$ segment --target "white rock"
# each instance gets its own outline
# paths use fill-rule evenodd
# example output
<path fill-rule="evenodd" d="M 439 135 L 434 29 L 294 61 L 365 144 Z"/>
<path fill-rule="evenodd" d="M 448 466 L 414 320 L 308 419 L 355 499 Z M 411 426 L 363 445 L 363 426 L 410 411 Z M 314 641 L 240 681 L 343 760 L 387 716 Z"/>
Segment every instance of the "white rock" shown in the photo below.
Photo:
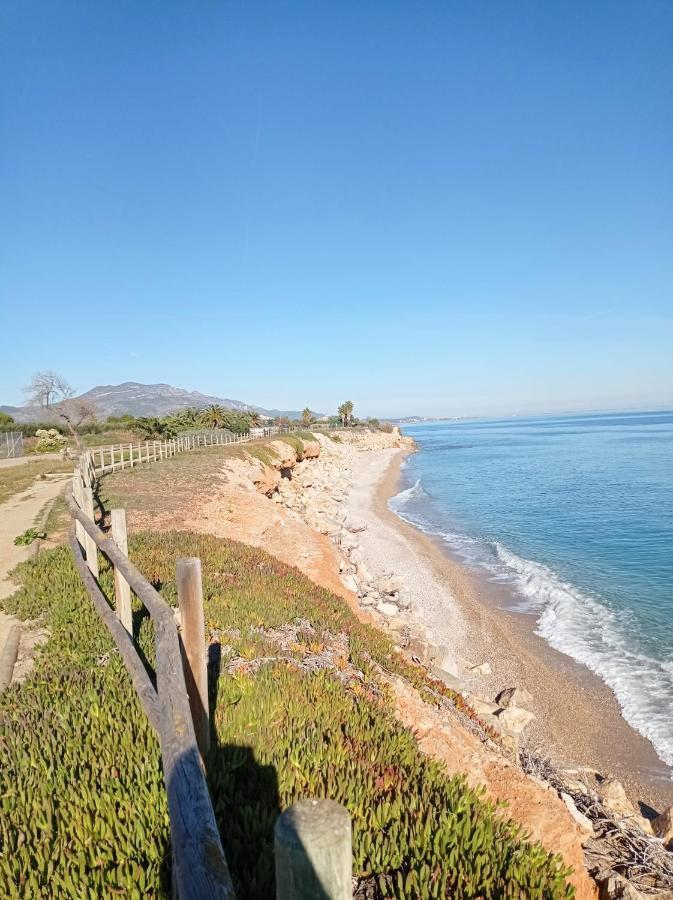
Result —
<path fill-rule="evenodd" d="M 500 710 L 495 713 L 504 728 L 515 734 L 519 734 L 536 718 L 533 712 L 517 707 L 511 707 L 509 708 Z"/>
<path fill-rule="evenodd" d="M 384 576 L 376 580 L 376 586 L 381 593 L 391 595 L 395 594 L 401 591 L 403 587 L 403 584 L 400 578 L 393 576 Z"/>
<path fill-rule="evenodd" d="M 340 577 L 345 587 L 355 593 L 359 592 L 358 591 L 358 584 L 356 578 L 351 574 L 344 574 Z"/>
<path fill-rule="evenodd" d="M 515 707 L 526 707 L 533 702 L 533 698 L 531 694 L 523 688 L 517 687 L 511 687 L 500 692 L 496 697 L 496 701 L 500 707 L 504 708 Z"/>
<path fill-rule="evenodd" d="M 357 573 L 358 577 L 362 582 L 371 583 L 372 579 L 371 574 L 363 562 L 359 562 L 356 566 Z"/>
<path fill-rule="evenodd" d="M 487 701 L 473 695 L 468 698 L 468 702 L 470 706 L 478 715 L 495 715 L 500 709 L 497 704 Z"/>
<path fill-rule="evenodd" d="M 399 615 L 399 610 L 396 604 L 389 602 L 381 602 L 377 604 L 376 609 L 381 613 L 386 616 L 391 617 Z"/>
<path fill-rule="evenodd" d="M 430 671 L 433 676 L 442 682 L 453 691 L 461 692 L 464 688 L 462 682 L 449 672 L 446 671 L 437 666 L 433 666 Z"/>
<path fill-rule="evenodd" d="M 477 676 L 488 676 L 492 674 L 492 668 L 488 662 L 483 662 L 483 663 L 473 666 L 469 669 L 470 673 Z"/>

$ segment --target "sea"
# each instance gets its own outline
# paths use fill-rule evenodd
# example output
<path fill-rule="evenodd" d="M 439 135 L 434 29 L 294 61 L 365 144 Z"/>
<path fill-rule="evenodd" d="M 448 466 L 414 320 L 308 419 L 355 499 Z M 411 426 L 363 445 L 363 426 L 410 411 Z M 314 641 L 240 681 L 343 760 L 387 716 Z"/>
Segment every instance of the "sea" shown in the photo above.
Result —
<path fill-rule="evenodd" d="M 513 611 L 533 617 L 536 631 L 553 647 L 588 667 L 613 689 L 625 720 L 651 741 L 662 761 L 673 767 L 673 411 L 580 414 L 431 423 L 402 427 L 416 441 L 420 451 L 408 457 L 402 471 L 402 490 L 389 501 L 393 512 L 443 542 L 448 552 L 489 579 L 511 586 L 502 593 Z"/>

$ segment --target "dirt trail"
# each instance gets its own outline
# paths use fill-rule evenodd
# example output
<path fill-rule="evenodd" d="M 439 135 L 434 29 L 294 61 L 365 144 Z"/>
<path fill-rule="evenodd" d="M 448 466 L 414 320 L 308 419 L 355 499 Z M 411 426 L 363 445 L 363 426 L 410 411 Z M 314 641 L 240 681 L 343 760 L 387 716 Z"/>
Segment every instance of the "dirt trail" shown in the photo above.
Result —
<path fill-rule="evenodd" d="M 66 479 L 71 476 L 65 475 L 54 476 L 43 480 L 37 480 L 30 488 L 17 494 L 0 506 L 0 599 L 10 596 L 16 587 L 8 577 L 8 573 L 20 562 L 30 557 L 35 550 L 30 546 L 16 546 L 13 539 L 33 526 L 41 512 L 63 491 Z M 33 647 L 41 638 L 42 632 L 34 631 L 23 631 L 19 651 L 19 660 L 15 669 L 15 678 L 20 675 Z M 10 628 L 19 621 L 13 617 L 0 611 L 0 653 L 4 645 Z"/>

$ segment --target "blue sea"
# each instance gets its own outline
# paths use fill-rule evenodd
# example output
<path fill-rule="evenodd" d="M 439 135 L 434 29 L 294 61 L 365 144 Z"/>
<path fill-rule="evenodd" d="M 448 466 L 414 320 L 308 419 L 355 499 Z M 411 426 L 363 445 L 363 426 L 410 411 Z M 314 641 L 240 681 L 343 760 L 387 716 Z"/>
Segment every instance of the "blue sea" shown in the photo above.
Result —
<path fill-rule="evenodd" d="M 402 491 L 389 502 L 396 514 L 446 542 L 446 547 L 469 565 L 482 570 L 491 579 L 511 585 L 512 609 L 534 617 L 536 630 L 550 645 L 590 668 L 613 689 L 626 720 L 651 741 L 663 761 L 673 766 L 673 412 L 627 412 L 435 423 L 404 427 L 404 432 L 415 439 L 421 451 L 409 457 L 403 469 Z"/>

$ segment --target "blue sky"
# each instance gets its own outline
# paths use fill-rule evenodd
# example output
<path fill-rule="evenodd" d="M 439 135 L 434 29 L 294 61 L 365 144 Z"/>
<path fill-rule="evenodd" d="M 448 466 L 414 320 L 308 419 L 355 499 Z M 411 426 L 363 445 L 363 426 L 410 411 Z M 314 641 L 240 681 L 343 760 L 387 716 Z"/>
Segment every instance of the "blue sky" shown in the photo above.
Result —
<path fill-rule="evenodd" d="M 667 0 L 627 2 L 310 2 L 96 3 L 8 0 L 0 8 L 0 297 L 3 342 L 0 402 L 21 403 L 21 388 L 35 370 L 53 367 L 82 389 L 127 380 L 162 382 L 268 406 L 329 410 L 349 396 L 361 414 L 482 414 L 586 408 L 673 405 L 673 5 Z"/>

